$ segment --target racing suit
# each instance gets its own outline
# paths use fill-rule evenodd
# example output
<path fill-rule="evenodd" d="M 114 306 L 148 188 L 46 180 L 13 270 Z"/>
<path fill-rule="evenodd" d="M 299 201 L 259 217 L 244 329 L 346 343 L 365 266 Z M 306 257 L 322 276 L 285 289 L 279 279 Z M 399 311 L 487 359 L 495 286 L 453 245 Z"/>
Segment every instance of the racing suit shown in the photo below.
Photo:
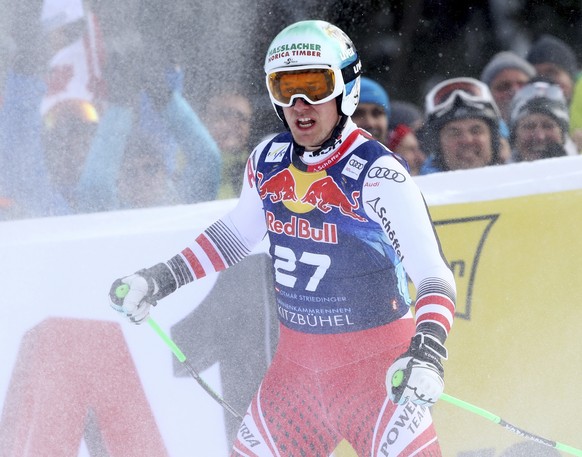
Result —
<path fill-rule="evenodd" d="M 276 354 L 245 416 L 232 451 L 232 456 L 329 456 L 341 440 L 346 439 L 360 456 L 440 456 L 440 451 L 429 409 L 409 403 L 400 407 L 386 398 L 385 373 L 394 360 L 405 352 L 415 331 L 432 326 L 447 336 L 453 322 L 455 294 L 455 281 L 442 252 L 422 195 L 400 159 L 349 120 L 333 145 L 317 154 L 298 154 L 290 133 L 283 133 L 257 146 L 247 162 L 246 174 L 239 202 L 231 212 L 209 227 L 169 263 L 180 285 L 241 261 L 267 233 L 269 238 L 281 335 Z M 415 314 L 411 312 L 408 277 L 416 287 Z"/>

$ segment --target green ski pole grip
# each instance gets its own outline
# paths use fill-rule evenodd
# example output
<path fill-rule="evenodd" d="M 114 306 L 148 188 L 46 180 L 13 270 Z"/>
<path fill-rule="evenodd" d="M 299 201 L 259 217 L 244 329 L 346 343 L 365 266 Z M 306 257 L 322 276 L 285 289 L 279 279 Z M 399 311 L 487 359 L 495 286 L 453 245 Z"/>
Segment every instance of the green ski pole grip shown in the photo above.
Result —
<path fill-rule="evenodd" d="M 115 293 L 118 298 L 122 299 L 126 296 L 129 291 L 129 285 L 127 284 L 120 284 L 116 289 Z"/>

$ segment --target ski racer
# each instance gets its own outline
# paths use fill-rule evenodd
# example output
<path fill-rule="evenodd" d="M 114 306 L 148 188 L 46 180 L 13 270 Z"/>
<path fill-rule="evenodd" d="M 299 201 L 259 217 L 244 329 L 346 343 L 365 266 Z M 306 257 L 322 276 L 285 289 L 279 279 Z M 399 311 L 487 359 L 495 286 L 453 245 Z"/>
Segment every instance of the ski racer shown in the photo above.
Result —
<path fill-rule="evenodd" d="M 167 261 L 114 281 L 110 294 L 112 306 L 136 324 L 147 320 L 151 306 L 178 288 L 242 261 L 265 235 L 269 237 L 280 331 L 278 349 L 245 415 L 232 450 L 232 456 L 329 456 L 341 440 L 347 440 L 359 456 L 441 456 L 440 448 L 429 410 L 444 390 L 442 359 L 448 358 L 444 344 L 453 322 L 456 290 L 453 275 L 443 255 L 424 200 L 402 161 L 350 120 L 358 103 L 361 63 L 353 43 L 343 31 L 324 20 L 299 21 L 285 28 L 271 42 L 265 60 L 266 82 L 273 107 L 288 131 L 258 144 L 248 159 L 243 187 L 236 208 L 205 229 L 187 247 Z M 116 289 L 125 283 L 130 291 L 124 298 L 117 297 Z M 417 289 L 414 304 L 409 293 L 407 275 Z"/>

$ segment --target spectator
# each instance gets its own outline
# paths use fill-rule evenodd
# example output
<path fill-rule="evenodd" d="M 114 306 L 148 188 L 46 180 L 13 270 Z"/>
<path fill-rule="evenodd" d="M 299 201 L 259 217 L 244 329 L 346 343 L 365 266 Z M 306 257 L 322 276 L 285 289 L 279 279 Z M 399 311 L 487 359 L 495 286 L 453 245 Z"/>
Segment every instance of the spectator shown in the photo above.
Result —
<path fill-rule="evenodd" d="M 40 118 L 36 115 L 40 100 L 38 96 L 43 90 L 42 83 L 32 76 L 15 74 L 12 68 L 7 73 L 4 88 L 4 95 L 0 112 L 0 162 L 2 166 L 0 173 L 0 195 L 2 199 L 2 209 L 0 215 L 0 220 L 42 216 L 50 204 L 51 189 L 43 163 L 43 158 L 40 140 Z"/>
<path fill-rule="evenodd" d="M 487 85 L 480 81 L 472 78 L 461 77 L 446 80 L 436 85 L 425 97 L 425 107 L 426 119 L 422 134 L 423 150 L 431 153 L 421 169 L 421 174 L 426 174 L 443 171 L 476 168 L 500 163 L 500 117 L 498 109 Z"/>
<path fill-rule="evenodd" d="M 500 111 L 501 118 L 500 123 L 500 142 L 499 163 L 507 163 L 511 161 L 511 148 L 509 142 L 509 130 L 508 125 L 510 114 L 510 105 L 514 94 L 536 74 L 535 68 L 524 59 L 510 51 L 504 51 L 495 55 L 484 68 L 481 75 L 481 80 L 489 86 L 493 97 Z"/>
<path fill-rule="evenodd" d="M 82 100 L 66 100 L 54 105 L 48 113 L 43 117 L 42 142 L 48 175 L 54 191 L 64 199 L 69 209 L 73 212 L 79 212 L 87 209 L 87 203 L 78 202 L 78 184 L 85 165 L 92 141 L 95 135 L 99 118 L 97 111 L 93 105 Z"/>
<path fill-rule="evenodd" d="M 112 54 L 106 68 L 110 101 L 101 121 L 87 159 L 87 169 L 80 182 L 83 192 L 80 198 L 91 205 L 90 210 L 104 210 L 128 207 L 130 201 L 139 202 L 139 207 L 169 203 L 192 203 L 215 199 L 219 183 L 220 156 L 216 144 L 190 105 L 181 94 L 181 71 L 177 68 L 158 68 L 159 73 L 151 73 L 144 82 L 135 75 L 142 69 L 139 65 L 132 65 L 136 57 L 133 51 L 124 55 Z M 140 143 L 145 146 L 152 166 L 162 158 L 165 167 L 162 189 L 149 188 L 152 196 L 133 197 L 128 199 L 131 182 L 123 184 L 125 198 L 120 197 L 118 186 L 127 178 L 131 179 L 131 162 L 137 167 L 132 173 L 138 173 L 143 164 L 137 165 L 134 148 Z M 163 176 L 159 168 L 155 177 L 159 184 Z M 175 191 L 179 197 L 167 197 Z M 123 163 L 125 154 L 129 163 Z"/>
<path fill-rule="evenodd" d="M 204 121 L 208 128 L 210 133 L 216 142 L 221 153 L 222 163 L 222 171 L 218 198 L 234 198 L 239 196 L 244 174 L 244 169 L 250 150 L 249 142 L 251 130 L 251 121 L 253 110 L 250 100 L 239 89 L 233 88 L 219 91 L 208 98 L 203 111 Z"/>
<path fill-rule="evenodd" d="M 395 100 L 391 102 L 391 111 L 389 123 L 389 129 L 391 125 L 396 126 L 400 124 L 404 124 L 411 128 L 416 133 L 421 128 L 423 121 L 423 113 L 421 109 L 413 103 L 407 101 Z"/>
<path fill-rule="evenodd" d="M 506 123 L 509 123 L 511 101 L 515 93 L 536 75 L 536 70 L 531 64 L 521 57 L 510 51 L 503 51 L 494 56 L 483 69 L 480 79 L 489 86 L 493 97 L 500 111 L 501 116 Z"/>
<path fill-rule="evenodd" d="M 221 157 L 217 144 L 196 112 L 182 94 L 182 72 L 176 65 L 160 69 L 160 73 L 153 75 L 153 81 L 146 85 L 142 94 L 141 128 L 158 138 L 159 143 L 172 146 L 167 149 L 166 163 L 182 202 L 187 204 L 216 199 L 220 181 Z"/>
<path fill-rule="evenodd" d="M 8 203 L 8 209 L 2 216 L 6 218 L 21 217 L 39 217 L 45 215 L 63 214 L 61 202 L 54 193 L 47 173 L 42 142 L 42 120 L 40 114 L 41 101 L 46 89 L 43 78 L 45 74 L 48 51 L 46 44 L 47 36 L 40 22 L 40 5 L 29 2 L 16 2 L 14 8 L 9 34 L 15 48 L 8 62 L 2 62 L 6 67 L 5 80 L 3 80 L 3 98 L 0 113 L 0 161 L 2 168 L 0 175 L 0 188 Z"/>
<path fill-rule="evenodd" d="M 144 64 L 144 53 L 139 33 L 133 40 L 124 40 L 124 46 L 115 46 L 115 39 L 110 39 L 104 77 L 108 85 L 107 107 L 99 115 L 93 105 L 83 98 L 76 98 L 74 90 L 48 105 L 46 116 L 41 118 L 41 105 L 47 94 L 45 80 L 50 55 L 39 50 L 47 39 L 40 21 L 40 9 L 29 8 L 30 25 L 24 34 L 18 24 L 14 24 L 13 31 L 17 51 L 7 78 L 0 120 L 0 152 L 3 165 L 0 188 L 10 191 L 3 194 L 14 206 L 25 209 L 10 213 L 30 217 L 70 214 L 115 209 L 128 205 L 121 202 L 117 186 L 126 144 L 132 133 L 147 131 L 161 144 L 163 140 L 168 181 L 164 187 L 175 186 L 183 204 L 215 199 L 219 181 L 220 155 L 215 142 L 181 93 L 181 71 L 164 61 L 154 66 Z"/>
<path fill-rule="evenodd" d="M 570 154 L 576 153 L 575 147 L 572 151 L 572 142 L 568 146 L 569 116 L 566 100 L 559 85 L 542 80 L 535 80 L 522 88 L 515 96 L 512 105 L 510 126 L 511 132 L 511 143 L 513 151 L 513 157 L 516 162 L 525 161 L 531 161 L 546 158 L 563 156 L 567 154 L 567 148 L 570 148 Z"/>
<path fill-rule="evenodd" d="M 526 58 L 536 69 L 538 76 L 543 77 L 559 85 L 562 89 L 568 105 L 569 105 L 573 95 L 574 84 L 576 80 L 576 75 L 578 71 L 578 64 L 576 55 L 571 47 L 566 43 L 560 39 L 552 35 L 544 34 L 531 46 Z"/>
<path fill-rule="evenodd" d="M 394 129 L 390 131 L 388 142 L 388 148 L 392 151 L 399 155 L 407 162 L 410 174 L 413 176 L 419 175 L 421 167 L 426 159 L 426 156 L 420 148 L 419 142 L 414 131 L 407 124 L 397 124 Z"/>
<path fill-rule="evenodd" d="M 157 139 L 145 133 L 135 131 L 128 140 L 123 157 L 117 184 L 119 207 L 128 209 L 161 206 L 168 206 L 183 203 L 168 172 L 167 166 L 164 155 L 164 149 Z"/>
<path fill-rule="evenodd" d="M 139 84 L 131 87 L 132 76 L 140 67 L 115 66 L 114 74 L 107 72 L 109 102 L 98 124 L 85 120 L 87 109 L 71 108 L 80 105 L 68 103 L 53 115 L 53 111 L 61 106 L 62 102 L 50 111 L 46 119 L 42 145 L 44 149 L 47 170 L 54 192 L 62 203 L 59 212 L 66 214 L 108 210 L 131 207 L 131 201 L 139 207 L 175 203 L 189 203 L 215 199 L 219 178 L 217 171 L 220 159 L 216 145 L 190 106 L 175 87 L 159 76 L 141 89 Z M 149 166 L 161 160 L 165 169 L 145 178 L 150 187 L 139 190 L 139 182 L 132 179 L 145 164 L 137 162 L 150 161 Z M 144 157 L 137 157 L 135 141 L 139 143 Z M 178 153 L 183 154 L 183 160 L 176 159 Z M 152 195 L 138 195 L 142 191 Z M 175 166 L 178 161 L 182 167 Z"/>
<path fill-rule="evenodd" d="M 377 82 L 365 77 L 361 77 L 360 92 L 360 101 L 352 117 L 357 126 L 369 132 L 377 140 L 386 145 L 388 137 L 388 130 L 390 114 L 390 104 L 388 95 L 384 88 Z"/>

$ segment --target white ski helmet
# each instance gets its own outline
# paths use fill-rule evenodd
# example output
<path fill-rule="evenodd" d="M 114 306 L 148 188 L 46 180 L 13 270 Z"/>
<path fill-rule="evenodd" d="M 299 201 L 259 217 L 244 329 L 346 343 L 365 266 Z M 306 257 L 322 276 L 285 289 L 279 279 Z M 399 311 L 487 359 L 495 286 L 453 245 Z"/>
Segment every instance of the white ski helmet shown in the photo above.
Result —
<path fill-rule="evenodd" d="M 339 28 L 325 21 L 319 20 L 308 20 L 294 23 L 281 31 L 274 39 L 268 49 L 265 60 L 266 83 L 271 101 L 279 117 L 284 121 L 282 106 L 292 106 L 297 98 L 302 98 L 312 104 L 323 103 L 336 98 L 338 105 L 338 112 L 348 117 L 354 113 L 359 100 L 361 65 L 359 56 L 350 38 Z M 317 86 L 310 85 L 306 86 L 305 73 L 315 74 L 322 79 Z M 285 93 L 281 78 L 288 80 L 292 74 L 293 87 Z"/>
<path fill-rule="evenodd" d="M 539 78 L 535 78 L 522 87 L 514 96 L 511 103 L 511 112 L 509 124 L 511 135 L 513 136 L 517 127 L 518 121 L 525 116 L 532 113 L 541 113 L 551 117 L 558 123 L 564 135 L 568 134 L 570 122 L 568 103 L 560 86 L 550 81 Z"/>

